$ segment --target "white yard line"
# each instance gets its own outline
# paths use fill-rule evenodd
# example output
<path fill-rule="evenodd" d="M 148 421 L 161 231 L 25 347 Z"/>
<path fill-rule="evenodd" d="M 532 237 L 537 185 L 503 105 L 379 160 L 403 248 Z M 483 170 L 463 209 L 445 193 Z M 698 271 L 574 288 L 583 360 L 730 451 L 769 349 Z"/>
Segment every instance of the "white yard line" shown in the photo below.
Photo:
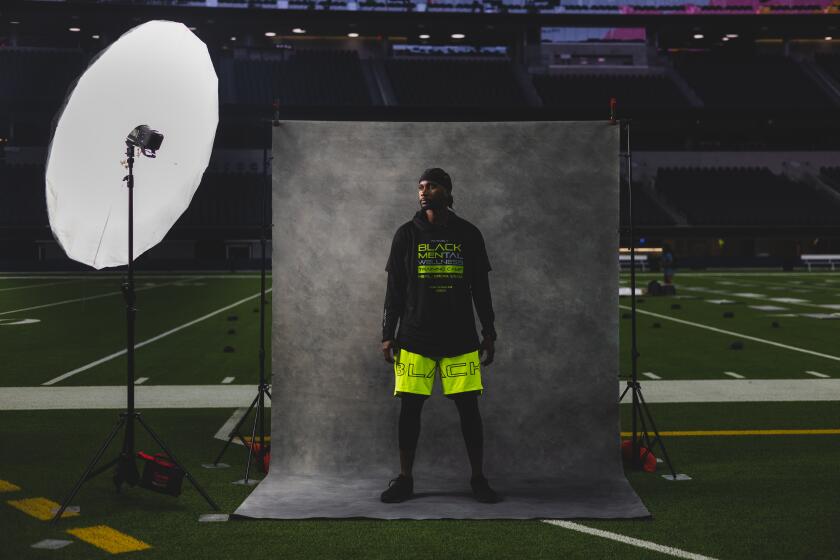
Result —
<path fill-rule="evenodd" d="M 810 370 L 808 370 L 804 373 L 820 378 L 830 378 L 830 376 L 816 371 Z"/>
<path fill-rule="evenodd" d="M 762 402 L 816 402 L 840 402 L 840 378 L 824 379 L 808 379 L 778 380 L 748 379 L 735 383 L 726 383 L 719 380 L 665 380 L 643 383 L 644 400 L 649 403 Z M 0 410 L 100 409 L 117 409 L 125 407 L 126 389 L 124 385 L 108 385 L 110 386 L 0 387 Z M 255 385 L 216 384 L 212 385 L 144 385 L 134 387 L 138 406 L 145 408 L 240 408 L 252 402 L 255 396 Z M 615 386 L 617 399 L 624 387 L 623 382 Z M 270 406 L 270 400 L 266 399 L 266 406 Z M 224 435 L 227 440 L 228 428 Z"/>
<path fill-rule="evenodd" d="M 195 271 L 190 273 L 177 274 L 135 275 L 135 280 L 146 279 L 190 279 L 204 277 L 229 279 L 254 278 L 261 278 L 260 274 L 213 274 L 213 271 Z M 118 278 L 124 276 L 125 272 L 109 273 L 100 272 L 95 275 L 88 274 L 70 275 L 21 275 L 17 276 L 13 275 L 0 276 L 0 280 L 17 280 L 24 279 L 29 280 L 33 279 L 46 280 L 66 279 L 85 280 L 93 280 Z M 271 278 L 271 272 L 266 272 L 266 277 Z"/>
<path fill-rule="evenodd" d="M 114 291 L 101 294 L 66 300 L 45 304 L 12 310 L 0 312 L 0 315 L 10 314 L 46 308 L 61 305 L 92 300 L 118 295 L 122 295 L 122 291 Z M 175 283 L 169 282 L 171 283 L 166 283 L 149 286 L 136 287 L 135 292 L 143 291 L 172 285 Z"/>
<path fill-rule="evenodd" d="M 66 300 L 45 304 L 0 312 L 0 315 L 4 315 L 40 309 L 61 305 L 97 299 L 114 296 L 115 295 L 121 295 L 122 292 L 118 291 L 95 295 Z"/>
<path fill-rule="evenodd" d="M 596 529 L 574 522 L 558 520 L 544 520 L 542 522 L 575 531 L 611 540 L 680 558 L 691 560 L 714 560 L 714 558 L 694 553 L 644 540 L 626 536 L 618 533 Z"/>
<path fill-rule="evenodd" d="M 789 305 L 826 309 L 825 304 L 811 303 L 801 298 L 771 297 L 766 295 L 754 293 L 732 293 L 726 290 L 721 290 L 706 288 L 699 286 L 685 286 L 683 289 L 688 291 L 735 297 L 747 298 L 754 301 L 764 301 L 772 303 L 783 303 Z"/>
<path fill-rule="evenodd" d="M 235 378 L 236 377 L 226 377 L 220 382 L 223 384 L 229 384 L 233 382 Z"/>
<path fill-rule="evenodd" d="M 22 289 L 36 288 L 75 283 L 72 281 L 62 281 L 60 282 L 53 282 L 37 284 L 33 284 L 21 286 L 17 286 L 4 288 L 0 288 L 0 292 L 5 291 L 19 290 Z"/>
<path fill-rule="evenodd" d="M 135 380 L 135 385 L 140 385 L 147 381 L 148 381 L 149 378 L 147 377 L 140 377 Z"/>
<path fill-rule="evenodd" d="M 3 387 L 0 391 L 0 410 L 124 409 L 126 405 L 126 389 L 124 385 L 107 386 L 14 387 Z M 232 409 L 241 407 L 252 401 L 255 393 L 255 385 L 141 385 L 135 388 L 135 399 L 137 408 L 228 408 Z M 271 403 L 267 398 L 265 406 L 269 407 Z"/>
<path fill-rule="evenodd" d="M 228 440 L 233 429 L 243 416 L 247 413 L 248 408 L 237 408 L 233 413 L 217 432 L 214 436 L 215 439 L 219 439 L 224 441 Z M 242 442 L 235 438 L 231 442 L 242 446 Z"/>
<path fill-rule="evenodd" d="M 675 322 L 720 333 L 782 348 L 837 361 L 840 361 L 840 357 L 780 343 L 744 334 L 717 328 L 702 324 L 676 318 L 648 311 L 641 310 L 637 308 L 637 313 L 648 315 Z M 632 309 L 628 306 L 621 305 L 618 307 L 628 310 Z"/>
<path fill-rule="evenodd" d="M 770 273 L 760 270 L 755 270 L 750 272 L 677 272 L 677 277 L 748 277 L 755 278 L 758 276 L 765 278 L 777 278 L 782 280 L 786 280 L 790 277 L 808 277 L 829 276 L 840 277 L 840 271 L 836 272 L 827 271 L 813 272 L 786 272 Z M 636 276 L 661 278 L 661 274 L 649 273 L 643 273 Z M 625 276 L 629 276 L 629 271 L 620 273 Z"/>
<path fill-rule="evenodd" d="M 117 274 L 96 276 L 77 274 L 79 275 L 12 275 L 0 276 L 0 281 L 5 280 L 74 280 L 97 279 L 104 278 L 108 279 L 117 277 Z"/>
<path fill-rule="evenodd" d="M 142 347 L 207 319 L 237 306 L 245 302 L 261 296 L 260 292 L 252 295 L 193 320 L 148 339 L 139 343 L 135 344 L 135 349 Z M 48 386 L 64 380 L 77 374 L 118 357 L 126 354 L 126 350 L 124 349 L 63 374 L 42 384 Z M 265 293 L 271 292 L 273 288 L 268 288 Z"/>
<path fill-rule="evenodd" d="M 824 379 L 809 379 L 744 379 L 734 383 L 730 383 L 720 380 L 665 380 L 643 383 L 644 400 L 649 403 L 685 403 L 730 402 L 792 402 L 796 401 L 807 402 L 826 401 L 833 402 L 840 401 L 840 378 Z M 626 388 L 623 381 L 618 387 L 619 393 Z M 629 398 L 625 397 L 625 403 L 629 403 Z"/>
<path fill-rule="evenodd" d="M 840 305 L 836 304 L 827 304 L 813 303 L 806 299 L 799 298 L 777 297 L 755 293 L 732 293 L 726 290 L 722 290 L 700 286 L 689 285 L 682 288 L 693 292 L 703 292 L 713 294 L 733 296 L 755 300 L 762 300 L 774 303 L 782 303 L 807 307 L 829 309 L 839 309 Z M 835 288 L 832 286 L 817 287 L 804 291 L 800 288 L 791 287 L 790 285 L 781 286 L 777 284 L 763 284 L 755 287 L 759 289 L 780 290 L 786 290 L 799 293 L 809 293 L 815 290 L 820 290 L 827 291 Z"/>
<path fill-rule="evenodd" d="M 726 371 L 722 372 L 726 375 L 736 379 L 745 379 L 745 376 L 739 374 L 734 372 L 728 371 Z"/>
<path fill-rule="evenodd" d="M 643 372 L 642 376 L 643 375 L 649 378 L 654 380 L 658 380 L 662 379 L 661 377 L 651 372 Z"/>

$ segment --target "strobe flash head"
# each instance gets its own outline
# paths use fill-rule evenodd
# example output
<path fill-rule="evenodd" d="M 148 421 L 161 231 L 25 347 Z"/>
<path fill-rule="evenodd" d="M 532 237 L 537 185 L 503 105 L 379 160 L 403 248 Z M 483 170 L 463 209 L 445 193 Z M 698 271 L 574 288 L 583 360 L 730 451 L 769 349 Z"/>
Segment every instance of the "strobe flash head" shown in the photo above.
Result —
<path fill-rule="evenodd" d="M 130 132 L 126 139 L 126 144 L 140 149 L 143 155 L 154 158 L 156 151 L 160 148 L 163 139 L 163 135 L 157 131 L 152 129 L 147 125 L 139 125 Z"/>

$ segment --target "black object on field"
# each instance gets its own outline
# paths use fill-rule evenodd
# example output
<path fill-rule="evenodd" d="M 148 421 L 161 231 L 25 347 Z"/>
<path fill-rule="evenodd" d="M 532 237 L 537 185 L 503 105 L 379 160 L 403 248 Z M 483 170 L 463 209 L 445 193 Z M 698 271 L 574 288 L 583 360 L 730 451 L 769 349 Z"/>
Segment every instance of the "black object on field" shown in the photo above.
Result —
<path fill-rule="evenodd" d="M 238 320 L 238 316 L 236 315 L 230 315 L 232 316 L 228 316 L 227 319 L 229 321 L 236 321 Z"/>
<path fill-rule="evenodd" d="M 745 347 L 744 346 L 743 342 L 739 341 L 731 342 L 730 349 L 735 350 L 741 350 Z"/>
<path fill-rule="evenodd" d="M 773 329 L 774 328 L 780 328 L 780 323 L 776 321 L 773 321 L 771 325 Z"/>
<path fill-rule="evenodd" d="M 723 318 L 734 318 L 734 312 L 729 311 L 723 313 Z"/>
<path fill-rule="evenodd" d="M 661 324 L 658 322 L 654 322 L 656 323 L 653 323 L 652 327 L 656 329 L 661 328 Z"/>

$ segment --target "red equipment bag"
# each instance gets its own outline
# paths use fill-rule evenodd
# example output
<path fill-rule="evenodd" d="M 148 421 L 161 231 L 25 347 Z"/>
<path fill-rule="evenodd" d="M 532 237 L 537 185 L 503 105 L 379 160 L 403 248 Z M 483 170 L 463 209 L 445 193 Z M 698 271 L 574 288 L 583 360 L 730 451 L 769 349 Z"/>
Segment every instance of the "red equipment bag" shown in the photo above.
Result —
<path fill-rule="evenodd" d="M 640 445 L 638 448 L 639 459 L 643 460 L 642 467 L 644 471 L 652 473 L 656 471 L 657 464 L 656 457 L 647 448 Z M 626 463 L 630 463 L 632 458 L 632 440 L 624 440 L 621 444 L 622 455 L 623 459 Z"/>
<path fill-rule="evenodd" d="M 175 465 L 165 453 L 158 453 L 153 456 L 138 450 L 137 456 L 144 461 L 144 466 L 142 475 L 138 485 L 144 488 L 157 492 L 174 496 L 179 496 L 181 492 L 184 473 L 177 465 Z"/>
<path fill-rule="evenodd" d="M 270 442 L 265 444 L 265 448 L 263 451 L 261 444 L 258 442 L 253 442 L 250 446 L 253 450 L 254 455 L 258 461 L 261 454 L 262 456 L 262 460 L 259 465 L 263 473 L 268 473 L 269 466 L 270 460 L 270 452 L 271 446 Z"/>

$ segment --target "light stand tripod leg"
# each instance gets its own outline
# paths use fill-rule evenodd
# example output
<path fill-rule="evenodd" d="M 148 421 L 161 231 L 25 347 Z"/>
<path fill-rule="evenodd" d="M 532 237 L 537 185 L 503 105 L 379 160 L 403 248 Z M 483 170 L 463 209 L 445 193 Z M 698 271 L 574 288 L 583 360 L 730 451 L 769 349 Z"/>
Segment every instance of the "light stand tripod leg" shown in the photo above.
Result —
<path fill-rule="evenodd" d="M 664 444 L 651 414 L 643 397 L 640 392 L 639 396 L 641 404 L 641 409 L 646 416 L 647 416 L 655 435 L 654 442 L 658 442 L 659 446 L 663 453 L 663 456 L 673 478 L 676 478 L 676 473 L 673 467 Z M 652 450 L 652 445 L 648 448 Z"/>
<path fill-rule="evenodd" d="M 622 401 L 627 392 L 630 388 L 630 385 L 627 385 L 624 390 L 621 394 L 618 400 L 620 401 L 618 402 Z"/>
<path fill-rule="evenodd" d="M 88 479 L 94 478 L 103 472 L 107 470 L 118 463 L 120 459 L 119 455 L 107 463 L 101 466 L 89 474 L 87 478 Z"/>
<path fill-rule="evenodd" d="M 229 434 L 229 437 L 226 443 L 212 464 L 216 467 L 234 438 L 238 436 L 241 441 L 246 444 L 241 435 L 239 435 L 239 429 L 258 402 L 259 395 L 255 397 L 247 410 L 243 415 Z"/>
<path fill-rule="evenodd" d="M 130 412 L 126 412 L 121 414 L 125 419 L 125 435 L 123 443 L 123 447 L 116 461 L 117 467 L 113 477 L 113 480 L 118 494 L 121 490 L 122 483 L 126 483 L 131 486 L 135 486 L 140 479 L 140 475 L 137 466 L 135 458 L 135 439 L 134 420 L 139 419 L 140 414 L 134 410 L 133 401 L 129 405 Z"/>
<path fill-rule="evenodd" d="M 259 465 L 261 465 L 263 472 L 265 472 L 264 461 L 266 451 L 265 438 L 265 401 L 264 403 L 265 396 L 263 392 L 259 392 L 260 407 L 259 408 L 262 412 L 260 415 L 260 446 L 258 456 Z"/>
<path fill-rule="evenodd" d="M 262 413 L 261 409 L 259 407 L 254 417 L 254 421 L 252 427 L 250 443 L 245 475 L 244 482 L 247 486 L 249 479 L 249 475 L 253 454 L 254 445 L 256 436 L 257 425 Z"/>
<path fill-rule="evenodd" d="M 646 422 L 641 410 L 640 408 L 638 411 L 638 416 L 639 424 L 641 428 L 637 438 L 638 445 L 636 447 L 636 451 L 633 456 L 637 468 L 643 468 L 645 461 L 652 451 L 652 444 L 650 439 Z M 644 453 L 640 453 L 642 446 L 646 447 Z M 640 392 L 637 398 L 641 399 Z"/>
<path fill-rule="evenodd" d="M 185 474 L 185 475 L 195 488 L 216 511 L 220 510 L 219 506 L 214 502 L 192 476 L 190 472 L 178 460 L 171 451 L 159 437 L 155 433 L 147 423 L 143 420 L 141 416 L 137 415 L 137 419 L 141 425 L 167 455 Z"/>
<path fill-rule="evenodd" d="M 125 417 L 122 417 L 115 425 L 83 473 L 73 488 L 64 500 L 56 514 L 51 521 L 54 523 L 58 521 L 70 502 L 75 496 L 85 481 L 96 474 L 91 474 L 94 468 L 113 440 L 121 427 L 125 424 Z M 112 466 L 118 459 L 107 463 L 106 468 Z M 102 471 L 96 471 L 97 474 Z"/>

